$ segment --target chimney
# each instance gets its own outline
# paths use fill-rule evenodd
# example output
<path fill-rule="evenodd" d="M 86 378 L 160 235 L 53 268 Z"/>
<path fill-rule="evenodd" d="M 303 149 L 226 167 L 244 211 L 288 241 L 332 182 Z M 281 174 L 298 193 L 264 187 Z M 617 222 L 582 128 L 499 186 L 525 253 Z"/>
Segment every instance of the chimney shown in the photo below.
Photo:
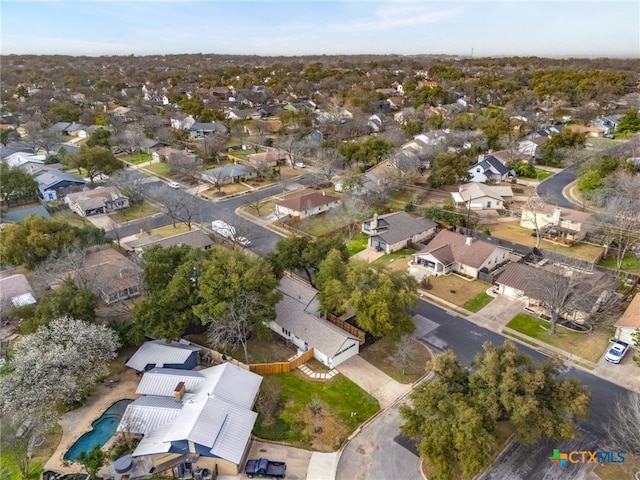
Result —
<path fill-rule="evenodd" d="M 559 208 L 555 208 L 553 214 L 553 224 L 557 226 L 560 225 L 561 215 L 561 209 Z"/>
<path fill-rule="evenodd" d="M 373 220 L 371 221 L 370 228 L 373 231 L 377 230 L 378 226 L 378 214 L 376 213 L 374 213 Z"/>
<path fill-rule="evenodd" d="M 181 381 L 178 384 L 174 390 L 174 399 L 177 401 L 181 401 L 185 392 L 185 383 Z"/>
<path fill-rule="evenodd" d="M 326 191 L 323 190 L 322 193 L 323 196 L 326 196 Z"/>
<path fill-rule="evenodd" d="M 465 240 L 465 245 L 470 246 L 472 245 L 473 237 L 469 236 L 467 236 Z"/>

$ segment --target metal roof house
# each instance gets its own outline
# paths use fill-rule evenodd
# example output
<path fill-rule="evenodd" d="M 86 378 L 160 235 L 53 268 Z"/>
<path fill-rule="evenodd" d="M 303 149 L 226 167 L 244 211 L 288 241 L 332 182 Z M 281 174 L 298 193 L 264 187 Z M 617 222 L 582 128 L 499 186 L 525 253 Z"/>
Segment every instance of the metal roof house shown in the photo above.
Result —
<path fill-rule="evenodd" d="M 126 363 L 127 366 L 141 372 L 156 368 L 165 368 L 185 370 L 190 370 L 196 367 L 200 363 L 200 359 L 199 355 L 201 348 L 184 343 L 173 341 L 169 343 L 162 339 L 160 340 L 155 340 L 144 343 Z"/>
<path fill-rule="evenodd" d="M 324 319 L 319 317 L 319 303 L 317 297 L 318 291 L 309 285 L 285 275 L 277 288 L 284 296 L 276 306 L 276 319 L 267 325 L 274 331 L 296 345 L 300 350 L 305 351 L 309 348 L 314 348 L 314 358 L 328 367 L 333 368 L 355 355 L 359 353 L 359 339 Z"/>
<path fill-rule="evenodd" d="M 206 468 L 221 475 L 237 475 L 246 458 L 257 413 L 252 410 L 263 377 L 230 363 L 225 363 L 199 371 L 191 371 L 157 368 L 145 373 L 136 393 L 145 395 L 128 405 L 118 427 L 118 431 L 144 435 L 132 456 L 149 466 L 149 474 L 159 474 L 185 463 L 197 464 L 200 469 Z"/>

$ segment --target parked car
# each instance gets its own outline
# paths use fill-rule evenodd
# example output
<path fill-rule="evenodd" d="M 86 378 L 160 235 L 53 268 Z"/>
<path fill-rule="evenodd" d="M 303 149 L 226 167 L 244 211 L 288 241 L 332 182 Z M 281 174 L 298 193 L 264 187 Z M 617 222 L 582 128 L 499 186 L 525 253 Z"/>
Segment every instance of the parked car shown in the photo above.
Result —
<path fill-rule="evenodd" d="M 235 241 L 240 245 L 244 247 L 252 246 L 251 245 L 251 241 L 246 238 L 247 237 L 241 236 L 239 236 L 235 238 Z"/>
<path fill-rule="evenodd" d="M 306 164 L 303 162 L 296 162 L 295 165 L 295 167 L 300 168 L 306 168 Z"/>
<path fill-rule="evenodd" d="M 256 459 L 248 460 L 245 469 L 245 473 L 248 478 L 260 477 L 273 478 L 285 478 L 286 466 L 285 462 L 270 461 L 262 458 L 260 459 Z"/>
<path fill-rule="evenodd" d="M 617 340 L 611 347 L 605 355 L 605 360 L 611 363 L 619 364 L 629 349 L 629 344 L 623 341 Z"/>
<path fill-rule="evenodd" d="M 175 189 L 179 189 L 180 188 L 180 184 L 174 181 L 171 181 L 170 183 L 169 181 L 167 185 L 171 188 Z"/>

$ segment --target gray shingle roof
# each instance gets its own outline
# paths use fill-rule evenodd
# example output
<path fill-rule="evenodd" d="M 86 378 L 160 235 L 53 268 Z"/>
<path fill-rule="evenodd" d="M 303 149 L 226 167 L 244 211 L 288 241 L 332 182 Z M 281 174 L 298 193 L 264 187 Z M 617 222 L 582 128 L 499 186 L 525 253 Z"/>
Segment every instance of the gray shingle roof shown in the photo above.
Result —
<path fill-rule="evenodd" d="M 341 349 L 345 342 L 358 339 L 345 331 L 325 320 L 314 316 L 304 311 L 310 303 L 304 301 L 314 292 L 314 296 L 317 291 L 311 287 L 306 287 L 309 292 L 301 293 L 305 285 L 295 280 L 290 279 L 276 288 L 284 294 L 282 300 L 276 305 L 277 323 L 305 342 L 311 347 L 324 354 L 329 358 L 333 358 Z M 294 287 L 295 283 L 299 284 Z"/>
<path fill-rule="evenodd" d="M 379 237 L 388 244 L 394 244 L 403 240 L 409 239 L 415 235 L 422 233 L 436 227 L 435 222 L 422 217 L 415 218 L 403 211 L 382 215 L 378 217 L 378 232 L 383 228 L 387 230 L 374 235 L 373 237 Z"/>
<path fill-rule="evenodd" d="M 426 247 L 419 251 L 416 255 L 427 254 L 431 254 L 440 260 L 439 256 L 447 260 L 453 259 L 453 261 L 475 268 L 480 267 L 490 254 L 497 249 L 507 250 L 502 247 L 497 246 L 483 240 L 473 239 L 471 245 L 467 245 L 465 236 L 446 230 L 442 230 L 432 239 Z M 446 263 L 442 261 L 443 264 L 449 264 L 453 262 Z"/>

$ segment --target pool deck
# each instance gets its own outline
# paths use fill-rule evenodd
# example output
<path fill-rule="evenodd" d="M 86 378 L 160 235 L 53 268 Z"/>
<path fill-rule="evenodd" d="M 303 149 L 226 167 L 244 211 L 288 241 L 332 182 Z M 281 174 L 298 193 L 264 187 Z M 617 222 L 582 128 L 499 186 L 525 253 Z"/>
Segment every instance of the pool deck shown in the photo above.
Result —
<path fill-rule="evenodd" d="M 67 467 L 63 463 L 63 456 L 67 451 L 80 436 L 91 429 L 91 423 L 101 416 L 103 412 L 118 400 L 127 399 L 135 399 L 139 396 L 135 392 L 140 379 L 133 370 L 129 370 L 120 376 L 120 381 L 113 384 L 111 388 L 101 384 L 94 386 L 92 394 L 85 405 L 62 416 L 59 421 L 63 431 L 61 440 L 56 451 L 46 463 L 43 469 L 56 471 L 62 473 L 77 473 L 84 471 L 78 463 L 70 463 Z"/>

